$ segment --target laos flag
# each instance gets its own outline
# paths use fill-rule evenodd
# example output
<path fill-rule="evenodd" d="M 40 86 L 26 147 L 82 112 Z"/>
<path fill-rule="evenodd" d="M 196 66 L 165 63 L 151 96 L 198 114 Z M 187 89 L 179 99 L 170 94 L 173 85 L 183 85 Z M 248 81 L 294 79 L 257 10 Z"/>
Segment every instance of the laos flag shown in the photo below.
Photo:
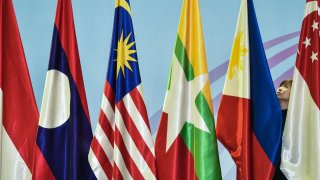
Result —
<path fill-rule="evenodd" d="M 58 0 L 55 23 L 54 26 L 52 44 L 50 58 L 42 103 L 37 137 L 35 149 L 33 173 L 33 179 L 96 179 L 90 167 L 88 160 L 88 155 L 91 141 L 93 136 L 91 128 L 82 75 L 80 62 L 77 45 L 73 17 L 71 0 Z"/>
<path fill-rule="evenodd" d="M 237 179 L 244 179 L 249 180 L 254 179 L 272 179 L 274 174 L 275 168 L 278 164 L 280 159 L 280 154 L 282 130 L 282 116 L 281 111 L 272 80 L 267 62 L 262 42 L 253 4 L 253 0 L 242 0 L 232 51 L 226 78 L 220 107 L 218 112 L 217 133 L 217 137 L 229 151 L 237 167 Z"/>

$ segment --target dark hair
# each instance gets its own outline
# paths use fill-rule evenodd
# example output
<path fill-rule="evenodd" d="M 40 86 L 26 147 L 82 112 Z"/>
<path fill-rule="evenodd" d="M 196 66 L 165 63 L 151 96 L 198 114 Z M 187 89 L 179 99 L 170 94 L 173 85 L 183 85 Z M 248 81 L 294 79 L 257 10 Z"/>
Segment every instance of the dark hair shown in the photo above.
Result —
<path fill-rule="evenodd" d="M 279 86 L 280 87 L 284 85 L 285 83 L 289 83 L 291 87 L 292 85 L 293 80 L 285 80 L 281 82 Z"/>

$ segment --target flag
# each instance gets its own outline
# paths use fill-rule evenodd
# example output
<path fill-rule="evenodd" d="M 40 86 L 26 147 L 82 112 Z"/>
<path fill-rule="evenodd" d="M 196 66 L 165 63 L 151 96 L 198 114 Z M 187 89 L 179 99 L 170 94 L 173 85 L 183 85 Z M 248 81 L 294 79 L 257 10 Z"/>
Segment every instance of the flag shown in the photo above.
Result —
<path fill-rule="evenodd" d="M 319 52 L 320 48 L 319 25 L 320 18 L 319 13 L 319 6 L 320 1 L 307 0 L 305 8 L 305 12 L 301 30 L 300 39 L 293 78 L 293 82 L 285 127 L 283 135 L 281 162 L 281 169 L 288 179 L 320 179 L 320 122 L 320 71 Z"/>
<path fill-rule="evenodd" d="M 93 137 L 90 122 L 83 80 L 82 75 L 74 25 L 71 0 L 58 0 L 55 23 L 54 26 L 50 57 L 41 109 L 38 131 L 36 142 L 33 173 L 33 179 L 95 179 L 95 176 L 89 165 L 88 156 L 91 141 Z"/>
<path fill-rule="evenodd" d="M 277 165 L 279 163 L 280 155 L 282 123 L 282 116 L 280 106 L 277 98 L 272 79 L 267 62 L 260 34 L 253 3 L 253 0 L 242 0 L 229 64 L 224 86 L 220 107 L 218 111 L 217 132 L 217 136 L 220 141 L 229 151 L 237 167 L 237 179 L 272 179 Z"/>
<path fill-rule="evenodd" d="M 207 65 L 199 4 L 198 0 L 184 0 L 180 20 L 171 68 L 159 129 L 156 138 L 155 148 L 156 154 L 159 179 L 221 179 L 221 174 L 216 137 L 213 110 L 210 91 L 210 83 L 208 75 Z"/>
<path fill-rule="evenodd" d="M 31 179 L 31 174 L 33 158 L 33 150 L 36 138 L 38 120 L 39 116 L 35 100 L 23 49 L 20 36 L 13 5 L 11 0 L 1 0 L 0 3 L 0 126 L 0 179 L 8 179 L 12 180 L 21 179 Z"/>
<path fill-rule="evenodd" d="M 131 10 L 129 0 L 116 0 L 114 24 L 110 55 L 107 75 L 102 100 L 98 122 L 89 155 L 90 164 L 95 174 L 98 179 L 156 179 L 156 168 L 154 148 L 146 107 L 144 101 L 140 75 L 139 70 L 137 53 L 132 21 Z"/>

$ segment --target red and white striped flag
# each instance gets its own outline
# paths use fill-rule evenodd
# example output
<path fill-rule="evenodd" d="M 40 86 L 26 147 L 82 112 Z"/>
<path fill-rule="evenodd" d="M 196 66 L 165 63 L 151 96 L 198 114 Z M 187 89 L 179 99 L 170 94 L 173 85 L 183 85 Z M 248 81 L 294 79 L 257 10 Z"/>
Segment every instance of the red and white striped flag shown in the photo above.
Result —
<path fill-rule="evenodd" d="M 104 90 L 99 118 L 89 154 L 89 162 L 95 174 L 98 179 L 156 179 L 156 171 L 154 147 L 146 109 L 142 93 L 142 89 L 137 56 L 131 16 L 131 10 L 129 1 L 117 0 L 116 3 L 115 15 L 114 32 L 112 40 L 110 56 L 107 77 Z"/>
<path fill-rule="evenodd" d="M 31 175 L 34 145 L 36 140 L 36 135 L 39 116 L 35 100 L 26 62 L 21 41 L 18 27 L 14 10 L 12 0 L 1 0 L 0 3 L 0 180 L 16 180 L 31 179 Z"/>

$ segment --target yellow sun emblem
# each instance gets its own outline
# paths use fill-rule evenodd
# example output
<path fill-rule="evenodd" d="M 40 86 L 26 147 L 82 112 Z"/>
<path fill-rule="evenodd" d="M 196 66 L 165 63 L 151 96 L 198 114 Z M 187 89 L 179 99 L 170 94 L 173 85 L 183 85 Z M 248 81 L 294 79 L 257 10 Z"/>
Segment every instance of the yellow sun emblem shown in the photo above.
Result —
<path fill-rule="evenodd" d="M 137 61 L 137 60 L 132 57 L 131 58 L 131 54 L 138 52 L 136 50 L 132 50 L 130 49 L 135 43 L 136 42 L 132 42 L 128 44 L 129 38 L 130 40 L 131 32 L 124 40 L 123 35 L 123 31 L 120 38 L 118 41 L 117 45 L 117 49 L 114 50 L 117 51 L 117 58 L 113 61 L 117 61 L 117 78 L 121 67 L 121 70 L 124 76 L 125 76 L 125 74 L 124 70 L 126 66 L 129 70 L 133 71 L 128 61 L 138 62 Z"/>
<path fill-rule="evenodd" d="M 228 76 L 229 79 L 232 79 L 236 73 L 236 69 L 239 71 L 243 71 L 243 60 L 245 55 L 247 54 L 248 50 L 245 46 L 245 44 L 243 40 L 243 32 L 239 31 L 241 32 L 238 32 L 235 38 L 234 42 L 231 56 L 229 65 Z"/>

